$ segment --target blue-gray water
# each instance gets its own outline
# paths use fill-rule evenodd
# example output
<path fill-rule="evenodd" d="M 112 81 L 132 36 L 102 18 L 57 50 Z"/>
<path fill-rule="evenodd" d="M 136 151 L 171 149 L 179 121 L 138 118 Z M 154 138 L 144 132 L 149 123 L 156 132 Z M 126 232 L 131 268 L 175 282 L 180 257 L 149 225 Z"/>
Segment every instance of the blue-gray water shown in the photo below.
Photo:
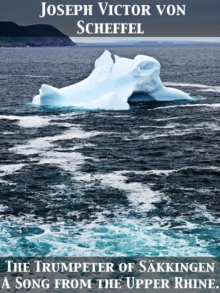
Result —
<path fill-rule="evenodd" d="M 82 111 L 71 108 L 44 108 L 36 107 L 31 104 L 32 97 L 37 94 L 42 82 L 60 88 L 74 83 L 86 78 L 93 68 L 94 60 L 106 49 L 101 47 L 55 48 L 0 48 L 0 128 L 1 132 L 0 149 L 1 153 L 0 180 L 0 256 L 56 256 L 153 255 L 176 256 L 213 255 L 220 256 L 220 200 L 219 196 L 220 184 L 220 153 L 219 149 L 220 119 L 220 51 L 217 45 L 113 47 L 108 49 L 117 55 L 131 58 L 139 54 L 149 55 L 159 60 L 162 66 L 161 80 L 190 94 L 197 99 L 192 103 L 163 103 L 134 107 L 127 111 Z"/>

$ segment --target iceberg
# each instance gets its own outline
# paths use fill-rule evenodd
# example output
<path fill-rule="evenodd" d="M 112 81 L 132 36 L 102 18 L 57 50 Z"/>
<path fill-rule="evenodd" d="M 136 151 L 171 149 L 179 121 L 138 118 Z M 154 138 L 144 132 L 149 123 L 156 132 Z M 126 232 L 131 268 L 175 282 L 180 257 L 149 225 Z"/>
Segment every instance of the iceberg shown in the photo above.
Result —
<path fill-rule="evenodd" d="M 163 84 L 160 79 L 160 63 L 155 59 L 151 57 L 143 55 L 139 55 L 132 59 L 125 58 L 115 55 L 113 60 L 109 51 L 105 50 L 103 54 L 95 61 L 95 67 L 91 74 L 85 79 L 80 82 L 60 89 L 44 84 L 42 85 L 38 95 L 33 98 L 33 104 L 38 105 L 61 106 L 73 106 L 81 108 L 90 109 L 117 110 L 125 110 L 129 109 L 129 102 L 146 102 L 150 100 L 161 101 L 187 100 L 191 99 L 189 95 L 177 89 L 166 87 Z M 136 93 L 138 97 L 134 97 Z"/>

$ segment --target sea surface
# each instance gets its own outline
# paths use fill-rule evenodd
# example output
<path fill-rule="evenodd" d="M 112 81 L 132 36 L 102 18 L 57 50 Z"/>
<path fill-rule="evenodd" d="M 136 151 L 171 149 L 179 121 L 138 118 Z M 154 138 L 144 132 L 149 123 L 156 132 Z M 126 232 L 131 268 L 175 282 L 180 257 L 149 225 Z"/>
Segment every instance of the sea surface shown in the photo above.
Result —
<path fill-rule="evenodd" d="M 0 256 L 205 256 L 220 256 L 220 64 L 220 45 L 162 45 L 157 46 L 47 48 L 0 48 L 0 238 Z M 196 99 L 192 102 L 152 103 L 133 106 L 127 111 L 89 111 L 71 108 L 36 107 L 31 104 L 32 100 L 43 83 L 60 88 L 80 81 L 87 77 L 92 70 L 96 59 L 100 56 L 105 48 L 120 56 L 132 58 L 139 54 L 149 55 L 157 59 L 162 65 L 161 78 L 165 84 L 185 91 Z"/>

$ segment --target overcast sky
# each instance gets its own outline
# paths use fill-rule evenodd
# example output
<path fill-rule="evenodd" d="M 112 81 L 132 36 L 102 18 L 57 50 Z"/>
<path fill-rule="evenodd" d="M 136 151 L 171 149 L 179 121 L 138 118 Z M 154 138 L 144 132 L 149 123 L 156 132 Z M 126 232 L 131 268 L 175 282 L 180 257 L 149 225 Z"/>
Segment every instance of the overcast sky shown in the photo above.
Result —
<path fill-rule="evenodd" d="M 5 21 L 12 21 L 21 25 L 40 24 L 50 24 L 56 27 L 69 36 L 77 36 L 77 21 L 82 19 L 86 22 L 125 22 L 140 22 L 143 24 L 143 28 L 147 37 L 187 37 L 220 37 L 220 0 L 43 0 L 0 0 L 0 20 Z M 48 7 L 49 3 L 54 5 L 63 4 L 70 4 L 93 5 L 93 10 L 94 16 L 57 16 L 49 16 L 45 18 L 41 18 L 38 16 L 42 14 L 42 6 L 41 2 L 46 2 Z M 139 5 L 147 4 L 151 6 L 151 16 L 138 16 L 134 17 L 128 16 L 102 16 L 97 2 L 107 2 L 114 5 L 118 4 Z M 186 5 L 186 16 L 175 16 L 171 17 L 166 14 L 162 16 L 159 15 L 156 5 L 171 5 L 169 4 L 182 5 Z M 111 37 L 110 41 L 116 40 L 115 37 Z M 96 36 L 93 37 L 93 41 L 97 40 Z"/>

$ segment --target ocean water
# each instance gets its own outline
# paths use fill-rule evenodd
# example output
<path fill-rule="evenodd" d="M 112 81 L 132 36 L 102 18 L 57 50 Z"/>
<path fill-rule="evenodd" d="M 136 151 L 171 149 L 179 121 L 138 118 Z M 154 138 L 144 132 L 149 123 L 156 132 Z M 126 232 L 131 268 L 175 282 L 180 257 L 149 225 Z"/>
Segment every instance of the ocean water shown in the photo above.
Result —
<path fill-rule="evenodd" d="M 82 80 L 92 71 L 94 62 L 106 47 L 49 48 L 0 48 L 0 153 L 0 256 L 202 256 L 206 255 L 220 256 L 220 137 L 220 51 L 217 45 L 158 46 L 118 47 L 107 48 L 112 52 L 120 56 L 132 58 L 139 54 L 146 54 L 159 60 L 162 66 L 161 79 L 167 85 L 181 89 L 195 97 L 195 102 L 149 103 L 145 105 L 132 105 L 129 111 L 87 111 L 71 108 L 58 108 L 38 107 L 31 105 L 32 97 L 37 94 L 41 84 L 45 83 L 60 88 Z"/>

